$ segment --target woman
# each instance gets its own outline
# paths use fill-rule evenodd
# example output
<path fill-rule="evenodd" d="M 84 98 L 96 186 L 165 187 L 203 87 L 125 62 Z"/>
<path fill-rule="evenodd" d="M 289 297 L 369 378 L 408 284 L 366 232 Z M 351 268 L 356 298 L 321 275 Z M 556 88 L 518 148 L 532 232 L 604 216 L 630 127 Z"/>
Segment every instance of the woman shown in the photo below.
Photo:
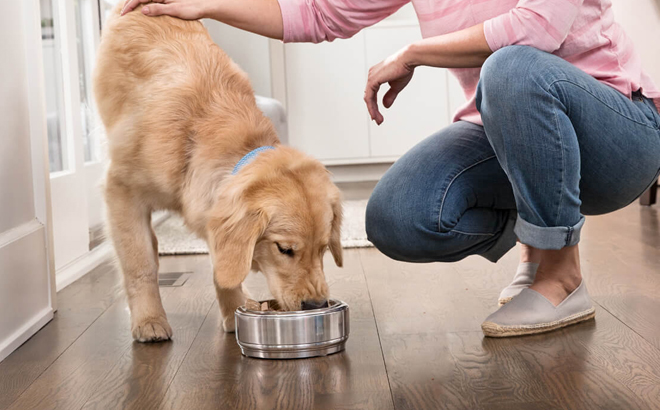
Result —
<path fill-rule="evenodd" d="M 660 92 L 641 68 L 640 60 L 627 36 L 614 21 L 609 0 L 413 0 L 424 39 L 410 45 L 370 69 L 364 98 L 371 118 L 379 124 L 383 122 L 376 97 L 379 87 L 387 82 L 390 86 L 381 103 L 389 108 L 420 65 L 449 68 L 458 78 L 469 101 L 456 113 L 453 124 L 424 140 L 395 163 L 376 186 L 367 208 L 367 231 L 370 239 L 384 254 L 399 260 L 415 262 L 456 261 L 475 253 L 495 262 L 518 242 L 522 242 L 521 263 L 512 284 L 500 294 L 501 307 L 481 325 L 488 336 L 510 336 L 548 331 L 592 318 L 595 313 L 581 277 L 578 246 L 585 214 L 603 214 L 628 205 L 657 180 L 660 169 L 660 116 L 653 100 L 660 103 Z M 211 18 L 262 35 L 288 41 L 319 42 L 348 37 L 393 13 L 410 0 L 182 0 L 162 0 L 142 7 L 142 12 L 150 16 L 166 14 L 186 19 Z M 128 12 L 147 0 L 128 0 L 123 13 Z"/>

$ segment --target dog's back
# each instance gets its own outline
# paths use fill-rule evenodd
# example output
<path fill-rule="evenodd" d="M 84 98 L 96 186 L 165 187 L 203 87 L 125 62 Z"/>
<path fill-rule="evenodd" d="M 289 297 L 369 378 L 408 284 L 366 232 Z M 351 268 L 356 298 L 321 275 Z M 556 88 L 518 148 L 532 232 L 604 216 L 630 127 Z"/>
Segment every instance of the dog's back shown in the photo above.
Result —
<path fill-rule="evenodd" d="M 94 88 L 98 108 L 108 136 L 111 165 L 110 171 L 126 181 L 151 192 L 151 197 L 168 197 L 166 207 L 177 207 L 175 203 L 186 181 L 186 173 L 191 161 L 221 161 L 224 156 L 243 149 L 250 138 L 264 138 L 267 145 L 277 141 L 271 125 L 257 108 L 249 81 L 243 72 L 214 44 L 203 25 L 197 21 L 186 21 L 166 16 L 153 18 L 136 11 L 121 17 L 117 7 L 104 28 L 94 80 Z"/>

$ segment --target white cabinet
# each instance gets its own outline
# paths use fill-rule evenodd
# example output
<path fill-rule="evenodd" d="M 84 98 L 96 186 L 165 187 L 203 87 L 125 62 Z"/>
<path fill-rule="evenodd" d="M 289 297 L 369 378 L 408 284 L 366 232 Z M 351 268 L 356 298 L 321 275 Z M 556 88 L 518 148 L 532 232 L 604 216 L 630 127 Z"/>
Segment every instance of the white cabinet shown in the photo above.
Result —
<path fill-rule="evenodd" d="M 424 67 L 418 67 L 415 71 L 413 78 L 406 88 L 400 93 L 390 109 L 385 109 L 381 104 L 383 95 L 389 88 L 388 84 L 381 86 L 378 97 L 380 109 L 386 120 L 379 126 L 373 121 L 369 122 L 370 158 L 387 158 L 398 157 L 410 149 L 418 142 L 448 124 L 449 120 L 447 84 L 447 71 L 443 69 Z M 365 36 L 367 68 L 375 65 L 406 45 L 421 39 L 418 27 L 384 27 L 365 30 Z M 367 110 L 362 107 L 363 113 Z"/>
<path fill-rule="evenodd" d="M 320 159 L 328 160 L 366 158 L 370 156 L 368 138 L 369 127 L 363 100 L 363 91 L 366 80 L 364 44 L 364 35 L 361 33 L 348 40 L 317 44 L 285 44 L 284 56 L 286 77 L 286 106 L 288 114 L 289 140 L 290 144 Z"/>
<path fill-rule="evenodd" d="M 383 163 L 394 161 L 417 143 L 450 123 L 452 114 L 458 103 L 464 100 L 462 93 L 449 78 L 448 70 L 425 67 L 417 68 L 411 83 L 401 92 L 391 109 L 380 108 L 386 120 L 380 127 L 370 120 L 363 98 L 368 69 L 412 42 L 422 38 L 412 8 L 408 7 L 375 26 L 365 29 L 350 39 L 318 44 L 287 44 L 271 41 L 271 73 L 273 97 L 283 102 L 287 107 L 290 144 L 320 159 L 327 165 Z M 380 99 L 390 86 L 383 85 L 379 94 Z"/>

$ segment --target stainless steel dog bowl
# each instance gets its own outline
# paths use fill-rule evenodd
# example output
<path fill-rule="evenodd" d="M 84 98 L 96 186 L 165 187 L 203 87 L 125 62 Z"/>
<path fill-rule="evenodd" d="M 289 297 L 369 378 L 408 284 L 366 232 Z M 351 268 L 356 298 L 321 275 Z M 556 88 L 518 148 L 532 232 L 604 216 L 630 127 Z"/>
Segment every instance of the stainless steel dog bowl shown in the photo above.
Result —
<path fill-rule="evenodd" d="M 258 311 L 248 310 L 243 306 L 238 308 L 235 313 L 236 337 L 237 342 L 245 356 L 269 359 L 288 359 L 305 358 L 328 355 L 342 351 L 349 336 L 349 308 L 347 304 L 339 300 L 331 299 L 328 307 L 313 310 L 280 312 L 276 311 Z"/>

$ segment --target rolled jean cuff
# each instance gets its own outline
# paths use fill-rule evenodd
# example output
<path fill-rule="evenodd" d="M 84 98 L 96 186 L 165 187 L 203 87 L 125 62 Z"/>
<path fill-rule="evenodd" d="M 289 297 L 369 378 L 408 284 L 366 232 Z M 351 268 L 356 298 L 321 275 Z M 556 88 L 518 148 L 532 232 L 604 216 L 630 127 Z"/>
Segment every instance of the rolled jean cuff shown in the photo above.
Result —
<path fill-rule="evenodd" d="M 501 235 L 492 247 L 480 255 L 490 261 L 495 263 L 511 249 L 515 246 L 517 238 L 514 232 L 514 226 L 516 222 L 517 211 L 512 210 L 506 222 Z"/>
<path fill-rule="evenodd" d="M 514 230 L 521 243 L 540 249 L 549 250 L 558 250 L 564 247 L 576 245 L 579 242 L 581 230 L 585 220 L 584 216 L 581 215 L 578 223 L 572 226 L 544 227 L 539 227 L 528 222 L 518 216 Z"/>

